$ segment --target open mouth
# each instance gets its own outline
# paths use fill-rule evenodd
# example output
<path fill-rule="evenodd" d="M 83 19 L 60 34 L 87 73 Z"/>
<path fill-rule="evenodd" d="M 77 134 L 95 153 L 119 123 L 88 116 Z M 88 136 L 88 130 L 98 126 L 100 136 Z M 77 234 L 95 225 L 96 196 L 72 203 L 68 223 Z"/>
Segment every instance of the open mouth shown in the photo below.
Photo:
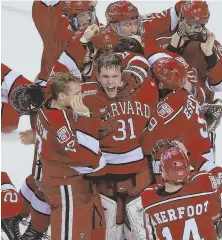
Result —
<path fill-rule="evenodd" d="M 107 91 L 110 92 L 114 92 L 116 87 L 115 86 L 113 87 L 107 87 Z"/>

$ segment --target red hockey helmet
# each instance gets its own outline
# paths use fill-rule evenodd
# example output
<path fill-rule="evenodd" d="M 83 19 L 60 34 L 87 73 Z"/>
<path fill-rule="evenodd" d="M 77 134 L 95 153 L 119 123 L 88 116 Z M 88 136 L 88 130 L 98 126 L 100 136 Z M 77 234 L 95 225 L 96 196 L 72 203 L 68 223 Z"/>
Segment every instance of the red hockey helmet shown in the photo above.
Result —
<path fill-rule="evenodd" d="M 63 11 L 66 16 L 67 14 L 67 16 L 81 13 L 85 12 L 95 6 L 95 2 L 97 1 L 81 1 L 77 0 L 73 1 L 69 0 L 71 1 L 61 1 L 61 6 Z"/>
<path fill-rule="evenodd" d="M 175 90 L 180 88 L 183 87 L 187 80 L 187 73 L 186 69 L 182 63 L 173 58 L 169 58 L 165 57 L 157 60 L 152 66 L 153 72 L 158 81 L 163 84 L 164 88 Z"/>
<path fill-rule="evenodd" d="M 107 20 L 107 23 L 113 22 L 117 22 L 131 19 L 138 18 L 139 16 L 138 8 L 131 3 L 127 1 L 117 1 L 113 3 L 112 3 L 107 7 L 105 15 Z"/>
<path fill-rule="evenodd" d="M 186 182 L 189 176 L 190 172 L 190 165 L 188 156 L 178 147 L 171 147 L 163 153 L 162 154 L 160 160 L 160 165 L 162 178 L 167 182 L 172 183 L 179 183 Z"/>
<path fill-rule="evenodd" d="M 183 18 L 187 20 L 194 20 L 200 23 L 205 25 L 208 21 L 210 16 L 210 11 L 209 13 L 208 5 L 205 1 L 199 0 L 193 0 L 191 1 L 187 1 L 183 4 L 181 6 L 181 13 Z"/>
<path fill-rule="evenodd" d="M 98 50 L 104 51 L 113 49 L 120 41 L 120 39 L 119 37 L 110 27 L 106 26 L 107 27 L 102 27 L 100 28 L 100 32 L 94 37 L 93 37 L 91 41 L 94 47 Z"/>

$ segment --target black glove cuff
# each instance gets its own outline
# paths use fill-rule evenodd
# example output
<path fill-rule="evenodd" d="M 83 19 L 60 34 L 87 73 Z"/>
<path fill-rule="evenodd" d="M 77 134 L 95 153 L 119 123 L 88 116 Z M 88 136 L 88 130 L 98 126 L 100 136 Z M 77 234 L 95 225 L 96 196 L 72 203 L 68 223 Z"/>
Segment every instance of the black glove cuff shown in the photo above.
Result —
<path fill-rule="evenodd" d="M 178 53 L 176 54 L 182 55 L 183 53 L 183 48 L 179 47 L 177 48 L 173 46 L 170 44 L 168 44 L 166 48 L 166 50 L 170 51 L 171 52 Z"/>
<path fill-rule="evenodd" d="M 209 56 L 205 56 L 205 60 L 207 64 L 208 69 L 210 70 L 211 69 L 216 65 L 217 61 L 217 56 L 214 51 L 213 54 Z"/>

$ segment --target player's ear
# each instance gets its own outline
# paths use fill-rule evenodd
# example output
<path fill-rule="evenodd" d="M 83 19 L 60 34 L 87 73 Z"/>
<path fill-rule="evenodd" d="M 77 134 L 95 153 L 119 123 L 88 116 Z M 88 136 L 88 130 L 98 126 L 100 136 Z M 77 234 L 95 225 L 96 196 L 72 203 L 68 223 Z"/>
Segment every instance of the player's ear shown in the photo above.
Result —
<path fill-rule="evenodd" d="M 63 93 L 58 93 L 58 100 L 63 101 L 64 101 L 64 97 L 65 97 Z"/>

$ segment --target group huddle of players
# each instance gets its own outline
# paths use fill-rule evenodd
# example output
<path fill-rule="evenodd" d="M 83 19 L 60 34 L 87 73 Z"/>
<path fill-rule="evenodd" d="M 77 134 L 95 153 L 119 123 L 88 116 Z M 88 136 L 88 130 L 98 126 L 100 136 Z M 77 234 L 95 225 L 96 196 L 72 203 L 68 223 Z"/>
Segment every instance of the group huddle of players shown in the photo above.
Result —
<path fill-rule="evenodd" d="M 179 1 L 169 9 L 162 12 L 141 16 L 136 6 L 127 1 L 117 1 L 110 4 L 105 11 L 107 25 L 100 24 L 96 14 L 96 1 L 58 1 L 42 0 L 33 2 L 32 17 L 43 43 L 43 51 L 40 71 L 33 83 L 4 64 L 1 69 L 2 83 L 2 132 L 9 133 L 17 129 L 20 115 L 29 115 L 32 129 L 20 133 L 21 144 L 35 144 L 32 174 L 26 178 L 19 194 L 15 189 L 6 172 L 2 172 L 2 229 L 9 239 L 13 239 L 94 240 L 140 240 L 144 239 L 191 240 L 216 240 L 222 236 L 221 217 L 222 168 L 215 164 L 215 131 L 219 124 L 222 116 L 222 101 L 218 99 L 214 100 L 214 93 L 222 91 L 222 48 L 212 32 L 205 26 L 211 17 L 206 1 Z M 20 227 L 30 215 L 31 219 L 24 233 L 20 232 Z M 149 2 L 144 2 L 144 7 L 149 8 Z M 51 226 L 51 237 L 46 233 Z"/>

